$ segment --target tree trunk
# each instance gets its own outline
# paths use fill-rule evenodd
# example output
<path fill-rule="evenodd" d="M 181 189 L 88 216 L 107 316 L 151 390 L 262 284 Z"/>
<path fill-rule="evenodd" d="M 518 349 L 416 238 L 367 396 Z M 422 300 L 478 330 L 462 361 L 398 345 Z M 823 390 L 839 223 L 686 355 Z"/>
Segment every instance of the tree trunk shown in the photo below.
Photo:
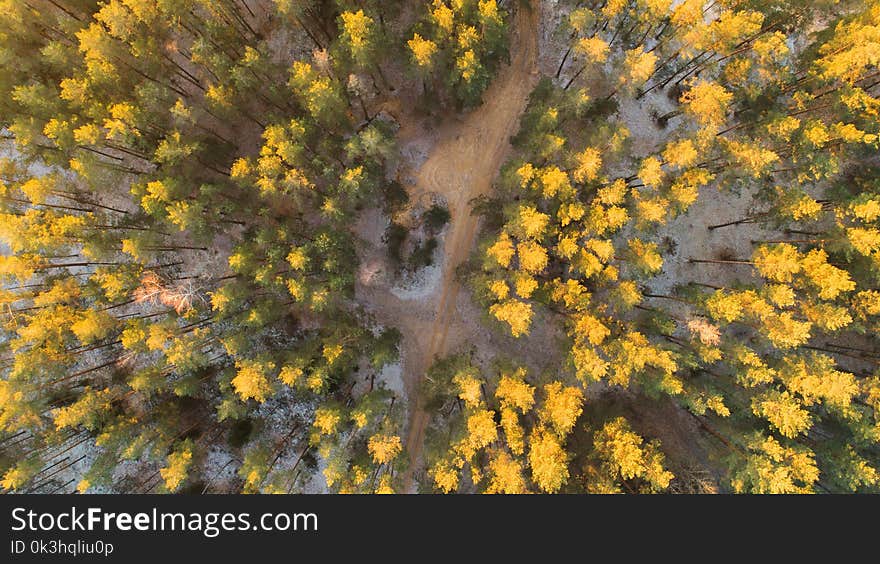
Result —
<path fill-rule="evenodd" d="M 754 264 L 750 261 L 734 260 L 723 260 L 703 259 L 699 259 L 689 258 L 688 261 L 690 263 L 697 263 L 720 264 L 733 264 L 750 265 Z"/>

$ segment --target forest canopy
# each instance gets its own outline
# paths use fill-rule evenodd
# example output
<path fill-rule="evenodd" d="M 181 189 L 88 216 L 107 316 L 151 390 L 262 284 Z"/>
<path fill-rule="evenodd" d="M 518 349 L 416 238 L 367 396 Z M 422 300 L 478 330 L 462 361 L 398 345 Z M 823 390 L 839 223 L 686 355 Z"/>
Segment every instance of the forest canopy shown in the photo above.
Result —
<path fill-rule="evenodd" d="M 0 241 L 0 356 L 0 488 L 18 492 L 471 493 L 874 493 L 880 489 L 880 8 L 878 0 L 613 0 L 607 1 L 397 0 L 0 0 Z M 445 151 L 452 164 L 444 169 L 431 159 Z M 492 169 L 481 186 L 474 162 Z"/>

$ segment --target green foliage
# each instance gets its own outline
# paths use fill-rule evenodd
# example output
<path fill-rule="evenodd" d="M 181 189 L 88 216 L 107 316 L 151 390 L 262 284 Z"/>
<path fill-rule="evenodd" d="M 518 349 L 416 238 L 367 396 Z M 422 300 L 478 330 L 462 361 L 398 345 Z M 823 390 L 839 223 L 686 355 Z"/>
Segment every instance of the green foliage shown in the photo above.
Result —
<path fill-rule="evenodd" d="M 438 232 L 451 220 L 451 214 L 447 208 L 438 204 L 433 204 L 428 210 L 423 213 L 422 218 L 428 228 L 432 232 Z"/>
<path fill-rule="evenodd" d="M 78 491 L 186 491 L 198 485 L 222 490 L 203 470 L 204 453 L 229 447 L 245 492 L 299 492 L 319 465 L 331 490 L 356 493 L 400 491 L 405 473 L 404 404 L 382 383 L 382 368 L 399 359 L 402 334 L 392 326 L 379 328 L 357 301 L 359 212 L 379 205 L 392 220 L 384 239 L 391 259 L 412 271 L 431 264 L 450 211 L 438 204 L 424 212 L 418 236 L 393 220 L 409 201 L 396 140 L 399 112 L 388 99 L 416 100 L 415 86 L 435 113 L 476 107 L 505 60 L 514 7 L 491 0 L 432 0 L 411 10 L 401 2 L 60 1 L 3 2 L 0 12 L 0 120 L 10 157 L 0 159 L 0 269 L 4 366 L 0 375 L 0 471 L 4 490 L 63 491 L 78 466 L 50 471 L 75 446 L 88 442 L 90 469 L 75 476 Z M 457 274 L 466 281 L 506 353 L 541 352 L 542 375 L 512 365 L 483 368 L 465 354 L 439 360 L 420 384 L 429 421 L 428 479 L 437 490 L 497 493 L 680 490 L 692 469 L 679 451 L 663 452 L 649 423 L 661 419 L 700 443 L 722 488 L 745 493 L 869 492 L 877 490 L 880 395 L 876 365 L 880 327 L 880 190 L 875 159 L 880 140 L 877 70 L 878 2 L 792 1 L 717 3 L 690 0 L 556 5 L 567 45 L 534 89 L 492 193 L 471 202 L 482 227 L 476 252 Z M 615 397 L 638 398 L 646 416 L 628 419 L 591 413 L 597 384 Z M 152 469 L 153 480 L 113 482 L 123 460 Z M 702 234 L 706 214 L 749 208 L 748 217 L 720 217 Z M 764 229 L 731 238 L 721 234 L 757 223 Z M 632 126 L 652 111 L 658 130 Z M 680 239 L 684 223 L 700 244 Z M 514 339 L 550 339 L 519 347 Z"/>

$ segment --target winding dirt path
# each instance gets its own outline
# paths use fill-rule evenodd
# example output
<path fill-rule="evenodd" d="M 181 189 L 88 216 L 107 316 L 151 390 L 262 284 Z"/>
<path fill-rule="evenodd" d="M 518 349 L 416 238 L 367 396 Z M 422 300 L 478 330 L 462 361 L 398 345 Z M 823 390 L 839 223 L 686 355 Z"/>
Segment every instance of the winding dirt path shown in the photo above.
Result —
<path fill-rule="evenodd" d="M 429 320 L 414 316 L 400 315 L 399 324 L 405 336 L 403 345 L 404 367 L 403 377 L 410 401 L 410 419 L 406 447 L 410 457 L 410 467 L 403 480 L 407 491 L 414 491 L 413 474 L 419 468 L 425 428 L 429 418 L 423 407 L 419 392 L 421 380 L 435 357 L 447 353 L 447 338 L 457 316 L 456 305 L 460 286 L 455 276 L 456 269 L 471 253 L 477 229 L 478 218 L 471 215 L 469 202 L 474 198 L 489 192 L 509 145 L 509 139 L 516 131 L 519 117 L 538 78 L 537 67 L 540 0 L 531 0 L 530 5 L 520 4 L 515 19 L 515 31 L 511 43 L 511 64 L 503 67 L 484 97 L 484 104 L 444 132 L 418 173 L 414 199 L 425 193 L 439 193 L 446 198 L 452 218 L 444 243 L 443 271 L 433 318 Z"/>

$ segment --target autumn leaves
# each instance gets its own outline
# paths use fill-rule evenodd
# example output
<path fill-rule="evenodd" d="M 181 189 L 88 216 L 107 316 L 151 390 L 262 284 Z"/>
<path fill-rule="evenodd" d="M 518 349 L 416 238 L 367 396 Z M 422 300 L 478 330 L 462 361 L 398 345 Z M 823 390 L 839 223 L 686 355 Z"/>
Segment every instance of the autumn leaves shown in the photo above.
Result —
<path fill-rule="evenodd" d="M 235 465 L 234 478 L 221 487 L 207 478 L 206 489 L 276 492 L 301 491 L 317 472 L 334 492 L 391 492 L 403 467 L 403 403 L 378 382 L 382 368 L 397 359 L 398 332 L 375 324 L 355 300 L 356 239 L 351 230 L 362 210 L 374 204 L 396 172 L 395 122 L 381 110 L 381 99 L 405 87 L 434 115 L 477 105 L 505 54 L 510 16 L 495 0 L 433 0 L 412 13 L 396 2 L 324 3 L 277 1 L 256 9 L 241 0 L 57 2 L 4 2 L 0 15 L 5 65 L 0 75 L 0 114 L 18 157 L 0 161 L 0 236 L 11 252 L 1 258 L 4 357 L 0 386 L 0 469 L 7 489 L 47 491 L 41 472 L 61 459 L 74 468 L 83 444 L 94 445 L 73 483 L 50 484 L 54 488 L 181 491 L 199 484 L 219 448 Z M 509 339 L 531 339 L 537 323 L 557 323 L 566 337 L 549 377 L 513 366 L 479 366 L 453 357 L 431 370 L 432 425 L 425 488 L 452 492 L 662 492 L 687 475 L 644 423 L 591 411 L 587 392 L 601 385 L 670 401 L 711 440 L 720 489 L 741 492 L 869 491 L 877 487 L 880 393 L 876 336 L 880 319 L 880 195 L 875 158 L 879 140 L 877 2 L 739 4 L 656 0 L 553 4 L 562 16 L 560 59 L 533 93 L 492 198 L 481 203 L 485 231 L 464 275 L 490 326 Z M 703 196 L 754 199 L 745 216 L 713 218 L 708 232 L 682 234 L 675 219 L 698 210 Z M 675 256 L 680 237 L 721 238 L 725 230 L 748 231 L 736 251 Z M 145 470 L 121 479 L 120 460 Z"/>
<path fill-rule="evenodd" d="M 726 482 L 734 492 L 802 492 L 843 483 L 852 490 L 876 486 L 876 387 L 876 289 L 878 252 L 876 170 L 865 160 L 877 145 L 876 74 L 872 61 L 877 41 L 857 42 L 877 32 L 876 7 L 853 6 L 834 13 L 834 23 L 805 50 L 795 46 L 802 38 L 799 28 L 818 14 L 792 5 L 775 12 L 731 6 L 704 11 L 703 2 L 611 2 L 573 9 L 562 26 L 572 45 L 562 57 L 555 80 L 542 83 L 533 94 L 514 144 L 517 151 L 502 172 L 495 202 L 502 210 L 501 217 L 486 215 L 491 221 L 470 273 L 471 287 L 500 332 L 525 340 L 535 319 L 560 321 L 568 334 L 566 368 L 584 386 L 596 381 L 671 397 L 720 437 L 728 461 Z M 753 241 L 750 256 L 691 256 L 692 274 L 674 282 L 669 295 L 649 289 L 674 247 L 669 226 L 709 189 L 735 194 L 742 189 L 755 194 L 756 213 L 709 229 L 743 229 L 756 222 L 780 235 Z M 634 159 L 625 147 L 643 131 L 631 131 L 622 111 L 634 103 L 667 105 L 651 98 L 666 95 L 674 109 L 655 113 L 652 127 L 664 132 L 648 153 Z M 735 271 L 728 285 L 699 275 L 704 264 Z M 647 480 L 661 490 L 668 479 Z"/>

